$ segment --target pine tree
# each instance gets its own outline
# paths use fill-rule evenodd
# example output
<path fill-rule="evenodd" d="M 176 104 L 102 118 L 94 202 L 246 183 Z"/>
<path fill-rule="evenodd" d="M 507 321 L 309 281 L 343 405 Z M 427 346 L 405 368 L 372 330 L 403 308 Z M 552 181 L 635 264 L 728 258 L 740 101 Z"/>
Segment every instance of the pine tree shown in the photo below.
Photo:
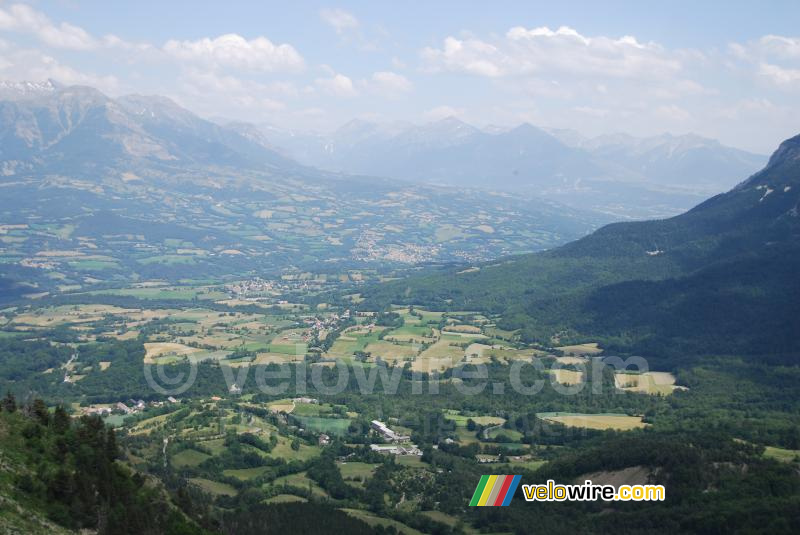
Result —
<path fill-rule="evenodd" d="M 71 421 L 69 416 L 63 406 L 60 405 L 55 408 L 52 421 L 52 425 L 56 433 L 60 434 L 64 434 L 70 427 Z"/>
<path fill-rule="evenodd" d="M 13 394 L 9 391 L 6 395 L 1 404 L 3 409 L 11 413 L 16 412 L 17 408 L 16 400 Z"/>
<path fill-rule="evenodd" d="M 50 415 L 47 407 L 43 400 L 36 398 L 31 406 L 31 414 L 37 419 L 40 424 L 45 426 L 49 425 L 50 419 Z"/>

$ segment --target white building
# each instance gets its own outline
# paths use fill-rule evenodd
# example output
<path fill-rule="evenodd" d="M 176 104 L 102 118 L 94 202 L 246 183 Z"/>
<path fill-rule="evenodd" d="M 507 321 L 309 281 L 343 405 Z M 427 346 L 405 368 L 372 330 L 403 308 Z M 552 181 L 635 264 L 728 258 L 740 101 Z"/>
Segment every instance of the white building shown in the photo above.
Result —
<path fill-rule="evenodd" d="M 383 438 L 391 442 L 405 442 L 411 439 L 406 435 L 402 435 L 398 434 L 394 431 L 387 427 L 384 423 L 374 419 L 371 423 L 371 428 L 383 436 Z"/>

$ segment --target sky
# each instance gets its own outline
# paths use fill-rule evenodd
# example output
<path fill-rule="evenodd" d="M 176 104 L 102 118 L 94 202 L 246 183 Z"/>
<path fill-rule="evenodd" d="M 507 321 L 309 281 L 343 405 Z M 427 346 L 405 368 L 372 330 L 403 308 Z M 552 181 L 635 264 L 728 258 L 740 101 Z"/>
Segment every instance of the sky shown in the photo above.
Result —
<path fill-rule="evenodd" d="M 148 2 L 58 0 L 23 3 L 0 1 L 0 80 L 40 81 L 52 78 L 62 83 L 91 85 L 112 96 L 132 93 L 165 95 L 203 117 L 235 119 L 299 130 L 331 131 L 352 119 L 423 122 L 454 116 L 478 126 L 512 126 L 525 122 L 544 127 L 574 129 L 587 136 L 621 132 L 640 136 L 693 133 L 718 139 L 727 145 L 767 154 L 782 140 L 800 133 L 800 2 L 680 2 L 465 2 L 299 2 Z"/>

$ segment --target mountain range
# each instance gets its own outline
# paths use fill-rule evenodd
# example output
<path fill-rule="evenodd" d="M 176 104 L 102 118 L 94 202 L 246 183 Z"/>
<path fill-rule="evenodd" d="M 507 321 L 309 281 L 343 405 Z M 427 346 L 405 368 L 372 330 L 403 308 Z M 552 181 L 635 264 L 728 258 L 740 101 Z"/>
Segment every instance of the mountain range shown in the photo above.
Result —
<path fill-rule="evenodd" d="M 546 198 L 576 207 L 589 208 L 622 217 L 655 217 L 676 214 L 692 206 L 707 196 L 731 188 L 731 177 L 746 176 L 761 168 L 767 159 L 763 156 L 724 146 L 717 141 L 694 135 L 674 136 L 668 134 L 647 138 L 618 134 L 587 138 L 572 130 L 542 129 L 526 123 L 513 128 L 490 127 L 479 129 L 452 116 L 426 125 L 399 122 L 383 124 L 354 119 L 329 135 L 302 134 L 265 125 L 260 128 L 270 144 L 304 164 L 339 171 L 453 186 L 497 189 Z"/>

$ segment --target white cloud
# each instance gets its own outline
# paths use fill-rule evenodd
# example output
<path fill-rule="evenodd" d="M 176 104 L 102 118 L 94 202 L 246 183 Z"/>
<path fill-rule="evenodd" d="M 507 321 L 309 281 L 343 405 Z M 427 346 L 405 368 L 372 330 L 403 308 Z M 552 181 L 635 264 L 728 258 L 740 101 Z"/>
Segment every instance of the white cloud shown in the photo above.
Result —
<path fill-rule="evenodd" d="M 423 115 L 427 120 L 436 121 L 450 117 L 457 117 L 462 118 L 466 111 L 462 108 L 457 108 L 447 105 L 440 105 L 425 112 Z"/>
<path fill-rule="evenodd" d="M 344 97 L 353 97 L 359 94 L 350 78 L 341 74 L 335 74 L 328 78 L 318 78 L 314 81 L 316 86 L 327 93 L 335 96 Z"/>
<path fill-rule="evenodd" d="M 391 95 L 396 95 L 402 93 L 406 93 L 412 90 L 413 86 L 412 82 L 403 75 L 389 71 L 379 71 L 374 73 L 371 78 L 366 84 L 371 89 L 377 92 L 381 92 Z"/>
<path fill-rule="evenodd" d="M 443 70 L 458 71 L 470 74 L 491 77 L 501 76 L 511 71 L 510 59 L 495 46 L 476 39 L 459 40 L 453 37 L 446 37 L 442 49 L 426 48 L 422 51 L 423 58 L 432 70 Z"/>
<path fill-rule="evenodd" d="M 653 111 L 654 116 L 667 122 L 678 123 L 686 122 L 691 118 L 691 114 L 686 110 L 676 105 L 672 104 L 673 105 L 664 105 L 656 107 Z"/>
<path fill-rule="evenodd" d="M 221 75 L 207 70 L 189 69 L 182 75 L 183 91 L 196 102 L 201 102 L 204 110 L 214 114 L 214 108 L 230 113 L 234 109 L 234 114 L 239 115 L 247 110 L 254 111 L 273 111 L 285 109 L 285 104 L 276 97 L 293 95 L 294 88 L 284 82 L 266 84 L 245 80 L 229 75 Z"/>
<path fill-rule="evenodd" d="M 758 70 L 758 74 L 776 84 L 782 86 L 795 84 L 800 82 L 800 69 L 786 68 L 777 65 L 766 63 L 760 63 Z"/>
<path fill-rule="evenodd" d="M 53 23 L 46 15 L 24 4 L 14 4 L 5 9 L 0 9 L 0 30 L 13 31 L 32 35 L 47 45 L 57 48 L 84 50 L 92 49 L 98 46 L 98 41 L 81 28 L 65 22 L 58 24 Z"/>
<path fill-rule="evenodd" d="M 97 88 L 104 92 L 114 94 L 119 92 L 120 82 L 116 77 L 108 75 L 105 76 L 82 72 L 63 64 L 53 57 L 37 50 L 21 49 L 2 47 L 0 54 L 0 78 L 19 81 L 41 81 L 49 79 L 54 79 L 66 85 L 85 85 Z"/>
<path fill-rule="evenodd" d="M 594 117 L 603 118 L 608 116 L 610 112 L 606 109 L 599 108 L 595 108 L 590 106 L 577 106 L 573 108 L 576 112 L 590 116 Z"/>
<path fill-rule="evenodd" d="M 757 79 L 778 87 L 784 89 L 800 86 L 800 38 L 774 35 L 765 35 L 758 39 L 743 43 L 730 43 L 728 50 L 732 58 L 740 62 L 732 67 L 751 72 Z"/>
<path fill-rule="evenodd" d="M 322 9 L 320 12 L 320 16 L 324 22 L 333 28 L 338 35 L 343 35 L 350 31 L 355 30 L 359 27 L 359 21 L 354 15 L 344 10 L 336 8 L 337 9 Z"/>
<path fill-rule="evenodd" d="M 563 26 L 554 31 L 546 27 L 527 29 L 523 27 L 513 27 L 503 37 L 487 41 L 472 37 L 460 39 L 451 36 L 446 38 L 441 48 L 425 48 L 422 52 L 422 57 L 430 69 L 436 71 L 454 71 L 489 77 L 497 77 L 554 73 L 584 76 L 588 75 L 619 78 L 637 78 L 663 79 L 676 75 L 682 68 L 679 58 L 666 52 L 662 47 L 654 43 L 641 43 L 631 36 L 625 36 L 616 39 L 603 36 L 587 38 L 572 28 Z"/>
<path fill-rule="evenodd" d="M 162 47 L 167 54 L 179 60 L 197 63 L 217 68 L 229 68 L 242 70 L 271 72 L 276 71 L 285 71 L 294 72 L 301 71 L 304 67 L 304 61 L 300 54 L 289 44 L 274 45 L 270 40 L 263 36 L 248 40 L 237 34 L 228 34 L 213 38 L 205 38 L 193 41 L 184 41 L 170 40 Z"/>

